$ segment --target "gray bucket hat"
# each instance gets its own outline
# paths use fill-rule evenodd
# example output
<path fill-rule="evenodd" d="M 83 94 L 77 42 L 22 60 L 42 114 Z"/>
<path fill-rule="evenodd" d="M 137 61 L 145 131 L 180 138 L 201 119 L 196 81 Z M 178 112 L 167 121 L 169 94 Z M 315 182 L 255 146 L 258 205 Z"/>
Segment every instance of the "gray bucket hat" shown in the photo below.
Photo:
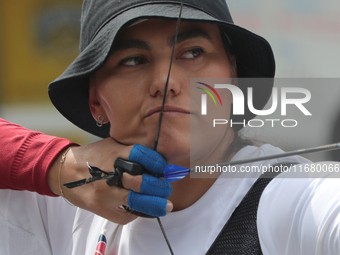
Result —
<path fill-rule="evenodd" d="M 115 38 L 119 31 L 138 19 L 143 18 L 163 18 L 178 19 L 181 1 L 174 0 L 85 0 L 82 9 L 80 44 L 80 54 L 58 78 L 50 84 L 48 90 L 51 101 L 61 114 L 78 127 L 94 135 L 104 138 L 109 137 L 110 123 L 105 124 L 99 129 L 89 109 L 89 76 L 103 65 L 108 57 L 111 48 L 114 44 Z M 268 42 L 263 38 L 245 29 L 234 24 L 225 0 L 185 0 L 182 15 L 182 21 L 213 22 L 219 24 L 228 37 L 231 44 L 232 50 L 236 57 L 238 77 L 247 78 L 273 78 L 275 73 L 275 62 L 272 50 Z M 247 87 L 254 87 L 254 108 L 262 109 L 270 97 L 273 84 L 273 79 L 266 79 L 265 82 L 260 82 L 256 84 L 238 83 L 246 96 Z M 249 110 L 242 119 L 250 120 L 255 117 Z"/>

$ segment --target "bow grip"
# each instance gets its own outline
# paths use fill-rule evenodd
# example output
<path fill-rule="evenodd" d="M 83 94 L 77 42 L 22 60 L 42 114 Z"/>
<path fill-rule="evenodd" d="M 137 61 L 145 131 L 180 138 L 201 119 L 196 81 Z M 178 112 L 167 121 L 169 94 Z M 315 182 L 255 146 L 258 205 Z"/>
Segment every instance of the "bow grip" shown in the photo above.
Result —
<path fill-rule="evenodd" d="M 121 158 L 117 158 L 114 163 L 115 174 L 113 178 L 110 178 L 106 180 L 106 181 L 109 186 L 113 186 L 117 181 L 120 187 L 124 188 L 121 181 L 121 178 L 124 172 L 126 172 L 132 175 L 142 175 L 142 174 L 147 172 L 146 170 L 141 164 L 123 159 Z"/>

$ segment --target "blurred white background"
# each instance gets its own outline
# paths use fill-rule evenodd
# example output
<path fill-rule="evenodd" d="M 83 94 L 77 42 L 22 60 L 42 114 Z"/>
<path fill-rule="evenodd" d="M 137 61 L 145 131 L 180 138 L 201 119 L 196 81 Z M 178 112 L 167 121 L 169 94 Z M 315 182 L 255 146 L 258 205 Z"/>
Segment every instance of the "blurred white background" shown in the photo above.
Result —
<path fill-rule="evenodd" d="M 340 142 L 340 137 L 334 137 L 334 128 L 340 116 L 340 80 L 334 79 L 330 80 L 327 78 L 340 78 L 339 66 L 340 54 L 340 2 L 336 0 L 319 1 L 315 0 L 286 0 L 274 1 L 268 0 L 250 1 L 241 0 L 237 1 L 227 1 L 235 23 L 248 29 L 266 38 L 272 46 L 276 61 L 276 77 L 283 78 L 324 78 L 328 80 L 324 84 L 318 80 L 306 85 L 307 80 L 301 80 L 301 86 L 310 89 L 312 96 L 312 103 L 311 108 L 313 116 L 308 120 L 299 122 L 299 128 L 257 129 L 250 134 L 260 140 L 268 141 L 287 150 L 291 150 L 322 145 L 327 143 Z M 320 153 L 307 155 L 313 161 L 332 159 L 332 153 Z M 294 80 L 293 87 L 297 87 L 298 81 Z M 281 115 L 276 117 L 283 119 Z M 340 156 L 336 157 L 340 161 Z"/>

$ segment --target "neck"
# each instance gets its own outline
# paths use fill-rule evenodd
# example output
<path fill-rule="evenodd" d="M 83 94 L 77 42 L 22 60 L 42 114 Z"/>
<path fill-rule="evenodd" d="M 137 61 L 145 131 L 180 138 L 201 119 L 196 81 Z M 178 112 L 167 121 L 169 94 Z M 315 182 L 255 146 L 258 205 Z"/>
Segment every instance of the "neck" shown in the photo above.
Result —
<path fill-rule="evenodd" d="M 174 207 L 173 211 L 177 211 L 185 209 L 191 206 L 197 201 L 207 192 L 217 179 L 219 177 L 220 173 L 217 172 L 212 174 L 208 173 L 200 173 L 190 176 L 190 173 L 183 179 L 173 183 L 172 184 L 173 191 L 169 199 L 173 203 Z M 234 156 L 236 152 L 231 152 L 227 160 L 224 159 L 224 161 L 228 161 Z M 220 157 L 219 161 L 214 161 L 221 163 L 223 158 L 223 157 Z"/>
<path fill-rule="evenodd" d="M 191 179 L 189 175 L 183 179 L 172 184 L 173 191 L 169 199 L 173 203 L 174 207 L 173 211 L 177 211 L 185 209 L 192 205 L 202 197 L 209 189 L 213 185 L 217 178 L 218 177 L 210 178 L 192 178 Z"/>

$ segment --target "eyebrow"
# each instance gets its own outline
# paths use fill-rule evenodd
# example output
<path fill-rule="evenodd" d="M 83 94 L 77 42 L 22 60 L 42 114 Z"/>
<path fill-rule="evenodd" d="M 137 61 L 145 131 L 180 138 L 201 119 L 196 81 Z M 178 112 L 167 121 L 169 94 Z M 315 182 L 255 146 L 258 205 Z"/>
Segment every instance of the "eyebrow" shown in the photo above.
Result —
<path fill-rule="evenodd" d="M 146 42 L 141 40 L 127 40 L 125 41 L 117 42 L 112 51 L 112 53 L 117 51 L 121 51 L 131 49 L 136 49 L 151 50 L 151 49 L 150 45 Z M 178 34 L 177 40 L 177 44 L 179 44 L 184 41 L 191 39 L 198 38 L 204 38 L 210 41 L 211 41 L 211 38 L 209 34 L 205 31 L 201 29 L 193 29 Z M 171 48 L 173 45 L 175 40 L 175 36 L 170 37 L 168 40 L 168 44 Z"/>
<path fill-rule="evenodd" d="M 184 41 L 187 40 L 197 38 L 204 38 L 210 40 L 208 41 L 212 41 L 211 37 L 210 36 L 205 30 L 199 29 L 194 29 L 186 31 L 178 34 L 177 40 L 177 44 L 179 44 Z M 175 39 L 175 36 L 172 36 L 168 41 L 168 45 L 172 47 L 174 43 Z"/>
<path fill-rule="evenodd" d="M 151 50 L 151 48 L 149 44 L 144 41 L 138 40 L 126 40 L 128 41 L 117 42 L 117 43 L 114 47 L 112 52 L 125 50 L 132 49 L 138 49 Z"/>

